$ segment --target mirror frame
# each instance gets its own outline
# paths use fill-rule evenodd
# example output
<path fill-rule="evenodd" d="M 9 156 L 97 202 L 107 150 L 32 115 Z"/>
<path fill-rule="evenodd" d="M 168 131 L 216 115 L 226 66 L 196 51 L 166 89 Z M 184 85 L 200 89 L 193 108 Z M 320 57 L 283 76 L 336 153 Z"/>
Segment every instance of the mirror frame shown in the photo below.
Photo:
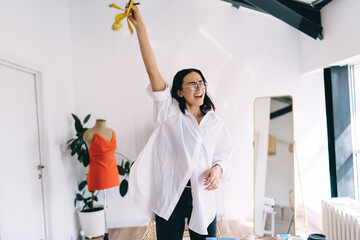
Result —
<path fill-rule="evenodd" d="M 292 118 L 292 142 L 291 142 L 293 149 L 292 153 L 293 169 L 293 192 L 294 210 L 293 214 L 294 236 L 296 236 L 296 222 L 297 216 L 295 206 L 296 208 L 296 201 L 295 178 L 295 152 L 294 123 L 294 100 L 293 96 L 289 94 L 290 95 L 282 95 L 272 96 L 258 97 L 254 99 L 253 104 L 253 158 L 253 232 L 255 236 L 260 238 L 264 238 L 264 236 L 259 236 L 256 234 L 255 227 L 256 211 L 255 213 L 256 203 L 255 205 L 256 198 L 255 183 L 256 177 L 255 179 L 256 173 L 256 148 L 255 144 L 256 134 L 255 128 L 256 110 L 256 101 L 262 99 L 270 99 L 274 98 L 289 97 L 292 99 L 292 112 L 291 110 Z M 276 232 L 274 235 L 276 236 Z"/>

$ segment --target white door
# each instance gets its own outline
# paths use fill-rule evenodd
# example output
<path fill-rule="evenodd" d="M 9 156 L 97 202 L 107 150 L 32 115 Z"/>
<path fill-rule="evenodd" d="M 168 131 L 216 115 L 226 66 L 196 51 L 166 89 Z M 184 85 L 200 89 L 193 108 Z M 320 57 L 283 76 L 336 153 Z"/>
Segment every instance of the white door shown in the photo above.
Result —
<path fill-rule="evenodd" d="M 45 227 L 43 203 L 42 180 L 40 176 L 41 172 L 37 167 L 41 164 L 40 153 L 37 106 L 36 97 L 35 76 L 36 75 L 0 64 L 0 240 L 24 239 L 35 240 L 45 239 Z"/>

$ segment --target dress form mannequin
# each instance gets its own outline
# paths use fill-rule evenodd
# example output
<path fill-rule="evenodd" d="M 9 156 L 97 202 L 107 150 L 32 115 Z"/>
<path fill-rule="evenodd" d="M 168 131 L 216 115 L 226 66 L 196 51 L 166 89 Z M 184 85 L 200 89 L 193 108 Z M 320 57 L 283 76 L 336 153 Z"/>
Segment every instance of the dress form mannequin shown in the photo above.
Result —
<path fill-rule="evenodd" d="M 114 153 L 116 149 L 116 136 L 114 131 L 106 126 L 106 120 L 101 119 L 97 119 L 94 127 L 90 128 L 84 133 L 83 138 L 85 142 L 88 147 L 90 158 L 89 171 L 87 179 L 88 187 L 88 191 L 103 190 L 104 194 L 104 202 L 105 224 L 105 231 L 104 240 L 108 240 L 108 231 L 106 221 L 106 189 L 120 185 L 119 179 L 119 175 L 117 167 Z"/>
<path fill-rule="evenodd" d="M 106 121 L 101 119 L 97 119 L 94 127 L 91 128 L 85 132 L 83 138 L 87 145 L 90 158 L 89 169 L 87 179 L 88 189 L 89 191 L 102 190 L 120 185 L 119 175 L 115 158 L 116 142 L 116 136 L 114 131 L 106 126 Z"/>
<path fill-rule="evenodd" d="M 90 147 L 92 142 L 95 134 L 97 134 L 101 136 L 110 142 L 112 138 L 112 134 L 114 131 L 106 126 L 106 120 L 102 119 L 97 119 L 94 127 L 93 127 L 89 129 L 84 133 L 83 138 L 89 149 Z"/>

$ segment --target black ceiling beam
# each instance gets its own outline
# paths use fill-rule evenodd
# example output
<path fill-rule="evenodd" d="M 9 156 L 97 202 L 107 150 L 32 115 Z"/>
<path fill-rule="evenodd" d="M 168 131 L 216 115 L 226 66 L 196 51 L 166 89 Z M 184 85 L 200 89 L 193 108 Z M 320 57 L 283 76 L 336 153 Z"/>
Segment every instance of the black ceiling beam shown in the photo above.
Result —
<path fill-rule="evenodd" d="M 278 0 L 280 3 L 286 6 L 292 10 L 313 22 L 321 26 L 321 16 L 320 9 L 318 9 L 314 7 L 309 4 L 299 2 L 295 2 L 287 0 Z"/>
<path fill-rule="evenodd" d="M 224 2 L 228 2 L 232 4 L 232 6 L 239 9 L 241 7 L 243 7 L 258 11 L 263 12 L 264 12 L 263 10 L 258 8 L 258 7 L 252 5 L 244 0 L 223 0 Z"/>
<path fill-rule="evenodd" d="M 311 37 L 315 39 L 323 39 L 321 22 L 319 25 L 320 17 L 320 10 L 313 8 L 313 11 L 304 4 L 281 0 L 244 0 L 254 6 L 258 8 L 296 28 Z M 316 19 L 316 21 L 312 21 Z"/>
<path fill-rule="evenodd" d="M 317 9 L 321 10 L 324 6 L 331 2 L 333 0 L 317 0 L 313 2 L 310 4 L 310 5 Z"/>
<path fill-rule="evenodd" d="M 270 119 L 274 119 L 275 118 L 283 115 L 287 113 L 292 112 L 292 104 L 288 106 L 274 112 L 270 113 Z"/>

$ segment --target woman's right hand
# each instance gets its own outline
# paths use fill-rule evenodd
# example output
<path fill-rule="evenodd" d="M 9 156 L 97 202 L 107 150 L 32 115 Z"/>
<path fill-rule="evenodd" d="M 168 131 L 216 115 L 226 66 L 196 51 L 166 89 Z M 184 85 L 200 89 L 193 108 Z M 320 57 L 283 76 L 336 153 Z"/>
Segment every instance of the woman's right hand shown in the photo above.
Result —
<path fill-rule="evenodd" d="M 137 29 L 142 25 L 144 25 L 144 22 L 139 9 L 137 5 L 133 5 L 130 12 L 129 19 L 136 29 Z M 126 10 L 128 8 L 129 4 L 127 4 L 126 6 Z"/>
<path fill-rule="evenodd" d="M 141 53 L 146 70 L 148 74 L 152 89 L 154 92 L 158 91 L 162 91 L 166 88 L 166 84 L 161 75 L 157 66 L 155 56 L 152 49 L 147 33 L 144 21 L 139 10 L 138 6 L 133 5 L 131 9 L 130 14 L 128 17 L 131 22 L 134 26 L 136 30 Z M 125 8 L 127 9 L 129 5 L 127 4 Z"/>

